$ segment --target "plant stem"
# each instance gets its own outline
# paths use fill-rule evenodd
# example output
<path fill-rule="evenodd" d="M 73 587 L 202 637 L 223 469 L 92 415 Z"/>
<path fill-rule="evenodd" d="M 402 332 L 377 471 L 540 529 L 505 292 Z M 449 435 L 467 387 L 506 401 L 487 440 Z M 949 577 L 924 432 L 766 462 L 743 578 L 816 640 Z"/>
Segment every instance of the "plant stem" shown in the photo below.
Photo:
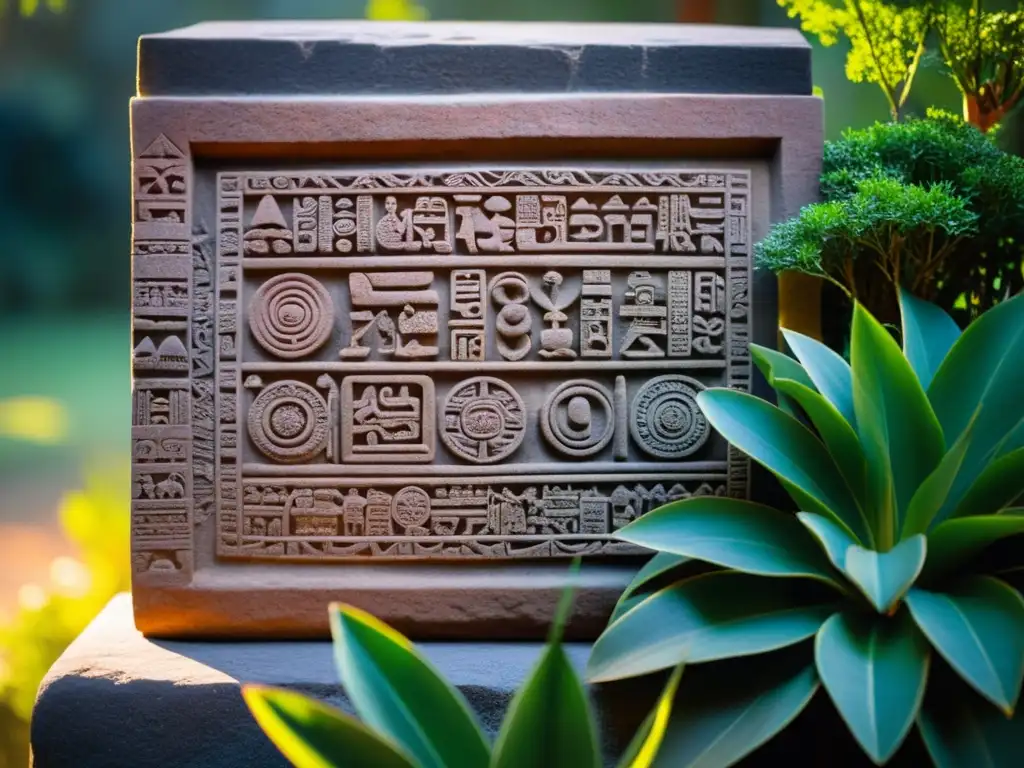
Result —
<path fill-rule="evenodd" d="M 888 101 L 894 122 L 898 122 L 900 118 L 900 109 L 895 97 L 895 88 L 885 80 L 880 60 L 877 53 L 859 0 L 852 0 L 861 28 L 866 40 L 878 74 L 879 84 Z"/>

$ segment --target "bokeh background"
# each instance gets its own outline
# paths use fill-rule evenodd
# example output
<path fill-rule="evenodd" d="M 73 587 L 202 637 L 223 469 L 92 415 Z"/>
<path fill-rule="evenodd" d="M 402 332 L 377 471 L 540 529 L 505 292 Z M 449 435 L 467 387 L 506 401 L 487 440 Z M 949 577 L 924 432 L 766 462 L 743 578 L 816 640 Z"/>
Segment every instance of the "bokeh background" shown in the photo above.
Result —
<path fill-rule="evenodd" d="M 39 678 L 62 647 L 115 590 L 126 587 L 130 381 L 130 236 L 128 100 L 134 92 L 136 43 L 138 36 L 213 19 L 344 18 L 428 16 L 433 19 L 700 22 L 770 26 L 797 26 L 773 0 L 425 0 L 99 0 L 0 0 L 0 765 L 25 765 L 25 724 Z M 875 86 L 849 83 L 844 76 L 845 45 L 814 46 L 814 81 L 824 98 L 827 137 L 888 117 L 883 96 Z M 923 68 L 908 111 L 922 113 L 927 105 L 959 111 L 959 96 L 935 64 Z M 1003 129 L 1002 140 L 1020 152 L 1019 116 Z"/>

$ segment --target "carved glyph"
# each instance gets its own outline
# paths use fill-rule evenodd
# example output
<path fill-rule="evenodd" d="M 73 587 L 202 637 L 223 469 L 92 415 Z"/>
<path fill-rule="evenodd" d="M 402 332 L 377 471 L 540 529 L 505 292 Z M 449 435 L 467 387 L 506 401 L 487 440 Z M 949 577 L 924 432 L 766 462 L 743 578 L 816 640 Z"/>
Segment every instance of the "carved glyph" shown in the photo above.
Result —
<path fill-rule="evenodd" d="M 749 172 L 600 170 L 349 171 L 242 171 L 217 174 L 216 263 L 183 237 L 182 262 L 140 272 L 149 248 L 178 247 L 136 242 L 136 324 L 133 429 L 172 430 L 138 436 L 133 448 L 140 507 L 191 509 L 216 506 L 216 555 L 222 558 L 296 561 L 362 558 L 532 558 L 637 554 L 637 548 L 610 538 L 614 531 L 665 502 L 694 495 L 747 495 L 747 460 L 717 437 L 695 403 L 700 389 L 711 386 L 749 387 L 750 290 Z M 191 566 L 186 545 L 151 538 L 139 567 L 162 573 Z M 169 157 L 137 182 L 152 196 L 181 194 Z"/>

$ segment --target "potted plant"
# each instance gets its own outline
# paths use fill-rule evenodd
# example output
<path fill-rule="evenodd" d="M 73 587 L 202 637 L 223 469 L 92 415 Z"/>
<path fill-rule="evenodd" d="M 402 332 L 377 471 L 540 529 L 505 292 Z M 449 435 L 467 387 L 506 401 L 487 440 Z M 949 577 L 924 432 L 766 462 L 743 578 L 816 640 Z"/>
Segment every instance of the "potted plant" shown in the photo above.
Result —
<path fill-rule="evenodd" d="M 862 303 L 877 320 L 894 325 L 899 323 L 898 290 L 903 287 L 916 296 L 938 304 L 963 324 L 1024 287 L 1024 159 L 1001 151 L 992 138 L 960 120 L 932 112 L 930 118 L 875 125 L 865 129 L 847 131 L 840 140 L 825 143 L 821 184 L 823 202 L 806 206 L 795 218 L 776 224 L 754 250 L 758 264 L 777 273 L 799 272 L 820 277 L 835 288 L 839 298 L 849 300 L 844 311 L 831 313 L 838 319 L 846 319 L 853 300 Z M 827 340 L 838 350 L 846 346 L 837 333 Z"/>
<path fill-rule="evenodd" d="M 674 728 L 687 729 L 687 720 L 673 718 L 659 753 L 669 766 L 730 766 L 786 726 L 814 698 L 819 682 L 865 753 L 879 765 L 893 757 L 915 725 L 935 766 L 976 767 L 984 753 L 992 766 L 1024 765 L 1024 716 L 1016 709 L 1024 675 L 1024 598 L 1019 590 L 1024 572 L 1024 510 L 1012 506 L 1024 489 L 1024 295 L 999 303 L 961 332 L 946 312 L 901 290 L 903 348 L 859 303 L 854 308 L 850 363 L 820 343 L 797 334 L 785 333 L 795 357 L 753 346 L 753 357 L 778 396 L 778 406 L 732 389 L 710 389 L 698 397 L 706 417 L 723 436 L 777 477 L 800 511 L 788 513 L 736 498 L 697 498 L 671 503 L 626 526 L 617 536 L 659 552 L 637 576 L 593 650 L 587 673 L 592 682 L 617 680 L 684 665 L 675 712 L 691 708 L 709 722 L 736 708 L 731 665 L 744 664 L 743 695 L 758 705 L 757 728 L 737 729 L 713 758 L 693 760 Z M 727 691 L 722 701 L 683 698 L 689 675 L 700 675 L 704 691 Z"/>

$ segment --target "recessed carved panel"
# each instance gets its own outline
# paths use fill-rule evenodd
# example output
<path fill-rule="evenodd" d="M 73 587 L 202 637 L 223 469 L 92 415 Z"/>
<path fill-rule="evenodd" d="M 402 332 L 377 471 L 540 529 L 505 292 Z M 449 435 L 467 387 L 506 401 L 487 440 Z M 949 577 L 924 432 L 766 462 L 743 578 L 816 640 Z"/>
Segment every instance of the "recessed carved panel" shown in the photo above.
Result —
<path fill-rule="evenodd" d="M 747 496 L 747 461 L 713 433 L 694 400 L 708 386 L 749 387 L 750 175 L 745 171 L 464 170 L 413 172 L 227 172 L 216 175 L 216 233 L 193 237 L 192 256 L 143 273 L 144 255 L 137 244 L 135 370 L 153 372 L 134 392 L 137 431 L 136 459 L 140 493 L 164 480 L 167 498 L 138 500 L 216 510 L 216 554 L 223 559 L 310 560 L 459 557 L 515 558 L 631 554 L 639 550 L 610 538 L 614 531 L 663 502 L 696 494 Z M 147 471 L 151 465 L 192 461 L 193 485 L 176 494 L 175 478 Z M 151 165 L 143 182 L 154 200 L 164 194 L 158 170 L 174 188 L 170 159 Z M 178 562 L 173 540 L 155 543 L 144 567 L 163 569 Z M 187 297 L 192 323 L 174 324 Z M 170 429 L 184 430 L 192 444 L 179 446 Z"/>

